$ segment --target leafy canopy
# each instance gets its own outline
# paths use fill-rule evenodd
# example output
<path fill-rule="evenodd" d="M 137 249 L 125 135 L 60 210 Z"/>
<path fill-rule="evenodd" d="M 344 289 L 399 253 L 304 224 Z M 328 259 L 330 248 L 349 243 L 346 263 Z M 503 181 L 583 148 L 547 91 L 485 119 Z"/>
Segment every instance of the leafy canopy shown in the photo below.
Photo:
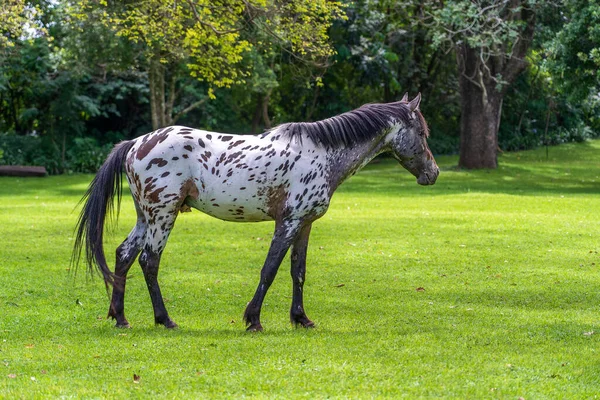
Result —
<path fill-rule="evenodd" d="M 76 19 L 85 20 L 93 16 L 99 18 L 104 25 L 114 30 L 117 34 L 143 46 L 145 60 L 157 60 L 164 64 L 186 62 L 192 76 L 209 84 L 209 95 L 213 96 L 213 87 L 230 87 L 244 82 L 250 73 L 241 65 L 242 58 L 256 45 L 244 37 L 244 31 L 257 28 L 268 33 L 272 45 L 276 44 L 296 57 L 316 65 L 322 65 L 334 52 L 328 41 L 327 30 L 335 19 L 343 17 L 342 2 L 322 0 L 275 1 L 269 0 L 238 0 L 234 1 L 216 0 L 156 0 L 120 2 L 105 0 L 82 0 L 73 6 L 72 14 Z"/>

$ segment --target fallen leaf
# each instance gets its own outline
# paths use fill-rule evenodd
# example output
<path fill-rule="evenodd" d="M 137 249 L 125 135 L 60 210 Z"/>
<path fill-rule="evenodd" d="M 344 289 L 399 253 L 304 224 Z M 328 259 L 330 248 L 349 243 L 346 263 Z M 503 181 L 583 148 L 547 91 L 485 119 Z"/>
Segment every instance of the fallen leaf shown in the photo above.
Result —
<path fill-rule="evenodd" d="M 140 382 L 141 378 L 139 375 L 135 374 L 133 374 L 133 382 L 137 384 Z"/>
<path fill-rule="evenodd" d="M 83 306 L 83 303 L 78 299 L 76 299 L 76 305 L 81 306 Z"/>
<path fill-rule="evenodd" d="M 593 331 L 589 331 L 591 332 L 584 332 L 583 335 L 586 336 L 591 336 L 596 333 Z"/>
<path fill-rule="evenodd" d="M 8 378 L 14 379 L 14 377 L 15 379 L 17 375 L 15 374 L 8 374 Z"/>
<path fill-rule="evenodd" d="M 29 378 L 33 381 L 36 381 L 36 378 L 32 376 L 32 377 Z"/>
<path fill-rule="evenodd" d="M 29 344 L 24 346 L 27 348 L 33 348 L 36 346 L 33 344 Z"/>
<path fill-rule="evenodd" d="M 47 371 L 45 370 L 41 370 L 42 375 L 43 374 L 47 374 Z"/>
<path fill-rule="evenodd" d="M 419 287 L 415 289 L 417 290 L 416 291 L 420 292 L 424 292 L 425 290 L 425 288 L 423 287 Z"/>
<path fill-rule="evenodd" d="M 339 287 L 337 288 L 342 287 L 343 287 L 346 285 L 343 283 L 339 284 L 333 286 L 335 287 Z"/>

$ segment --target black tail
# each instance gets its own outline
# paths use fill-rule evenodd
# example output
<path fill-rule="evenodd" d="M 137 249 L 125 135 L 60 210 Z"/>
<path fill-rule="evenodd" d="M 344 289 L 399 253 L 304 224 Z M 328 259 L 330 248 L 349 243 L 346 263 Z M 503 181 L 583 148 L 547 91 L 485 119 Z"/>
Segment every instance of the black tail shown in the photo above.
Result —
<path fill-rule="evenodd" d="M 85 205 L 80 214 L 76 229 L 76 237 L 71 262 L 76 268 L 81 257 L 82 249 L 85 243 L 85 259 L 90 271 L 93 272 L 95 267 L 102 273 L 106 285 L 115 285 L 115 275 L 110 270 L 106 261 L 103 246 L 103 235 L 106 216 L 113 213 L 114 209 L 113 198 L 117 194 L 117 211 L 120 205 L 122 190 L 121 186 L 123 166 L 128 152 L 134 144 L 134 141 L 123 141 L 115 146 L 91 183 L 81 201 L 85 201 Z"/>

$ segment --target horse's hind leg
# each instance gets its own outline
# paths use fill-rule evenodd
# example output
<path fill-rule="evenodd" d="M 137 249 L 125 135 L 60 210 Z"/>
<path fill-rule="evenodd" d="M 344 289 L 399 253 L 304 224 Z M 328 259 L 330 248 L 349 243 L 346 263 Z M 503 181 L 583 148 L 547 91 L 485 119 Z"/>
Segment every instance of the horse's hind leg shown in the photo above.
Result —
<path fill-rule="evenodd" d="M 305 279 L 306 263 L 306 258 L 309 236 L 311 228 L 310 223 L 303 227 L 298 236 L 292 244 L 291 267 L 291 273 L 293 284 L 293 298 L 290 313 L 290 319 L 293 324 L 302 326 L 307 328 L 314 327 L 314 324 L 306 315 L 303 304 L 303 287 Z"/>
<path fill-rule="evenodd" d="M 145 219 L 142 215 L 138 214 L 138 220 L 135 226 L 126 239 L 116 250 L 116 259 L 115 274 L 117 278 L 113 287 L 112 296 L 108 316 L 116 320 L 116 327 L 129 328 L 129 324 L 124 315 L 124 298 L 127 273 L 140 252 L 142 247 L 147 225 Z"/>
<path fill-rule="evenodd" d="M 146 234 L 144 248 L 139 258 L 139 262 L 142 268 L 151 299 L 153 307 L 156 324 L 162 324 L 168 328 L 176 328 L 177 324 L 171 320 L 166 309 L 157 279 L 161 256 L 174 223 L 177 215 L 178 208 L 170 212 L 162 214 L 163 218 L 157 223 L 153 223 L 149 224 Z"/>

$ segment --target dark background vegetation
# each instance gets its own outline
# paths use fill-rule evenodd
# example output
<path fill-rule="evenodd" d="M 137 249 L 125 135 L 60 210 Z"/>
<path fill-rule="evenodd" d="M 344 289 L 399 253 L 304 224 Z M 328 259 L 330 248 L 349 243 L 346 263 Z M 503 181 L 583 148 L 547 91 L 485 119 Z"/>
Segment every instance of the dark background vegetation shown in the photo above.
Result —
<path fill-rule="evenodd" d="M 436 44 L 421 2 L 354 1 L 346 6 L 347 20 L 337 20 L 328 33 L 336 51 L 325 70 L 300 65 L 284 50 L 247 54 L 242 62 L 251 65 L 253 73 L 244 84 L 215 90 L 216 99 L 207 99 L 198 107 L 184 114 L 176 123 L 208 130 L 237 133 L 256 133 L 283 122 L 319 120 L 353 109 L 367 102 L 398 101 L 406 91 L 412 97 L 421 91 L 423 98 L 421 108 L 431 128 L 430 145 L 434 154 L 458 153 L 461 114 L 455 50 Z M 41 11 L 39 18 L 44 33 L 31 32 L 17 39 L 14 46 L 3 48 L 0 57 L 0 165 L 44 165 L 50 173 L 95 172 L 115 142 L 152 131 L 149 96 L 148 74 L 138 67 L 138 45 L 116 35 L 100 25 L 81 30 L 67 21 L 63 2 L 33 1 Z M 590 31 L 599 18 L 597 1 L 571 1 L 547 2 L 538 9 L 535 34 L 527 59 L 529 66 L 509 89 L 504 99 L 498 137 L 499 151 L 512 151 L 587 139 L 600 136 L 600 100 L 598 80 L 598 32 Z M 174 113 L 207 96 L 209 85 L 184 73 L 178 75 L 177 86 L 182 92 Z M 175 67 L 186 73 L 185 60 Z"/>

